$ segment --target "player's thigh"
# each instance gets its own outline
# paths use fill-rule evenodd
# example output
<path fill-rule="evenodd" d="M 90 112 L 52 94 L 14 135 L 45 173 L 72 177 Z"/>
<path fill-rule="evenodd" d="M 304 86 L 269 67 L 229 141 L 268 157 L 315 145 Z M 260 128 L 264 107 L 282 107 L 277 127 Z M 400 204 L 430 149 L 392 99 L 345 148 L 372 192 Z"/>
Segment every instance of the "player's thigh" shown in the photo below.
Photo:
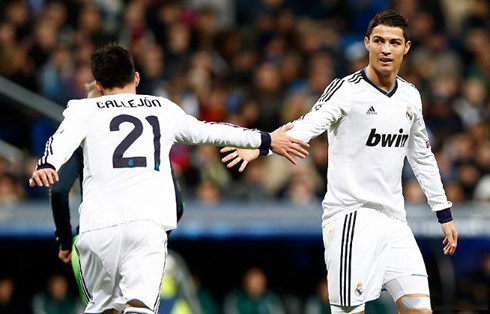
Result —
<path fill-rule="evenodd" d="M 404 294 L 411 294 L 424 293 L 430 296 L 428 288 L 427 273 L 421 252 L 417 244 L 414 236 L 410 228 L 406 222 L 397 221 L 393 222 L 396 231 L 393 235 L 393 238 L 387 261 L 384 283 L 386 283 L 394 279 L 409 277 L 419 277 L 412 280 L 408 279 L 402 279 L 408 282 L 398 293 L 397 295 L 392 295 L 395 301 Z M 412 285 L 411 282 L 417 282 L 427 283 L 427 285 L 424 284 Z"/>
<path fill-rule="evenodd" d="M 79 273 L 81 289 L 87 303 L 86 312 L 91 313 L 100 313 L 107 310 L 115 308 L 121 309 L 116 304 L 121 303 L 122 296 L 116 283 L 117 279 L 116 275 L 117 253 L 113 248 L 118 241 L 114 229 L 108 230 L 105 228 L 100 230 L 84 233 L 79 236 L 76 241 L 75 246 L 79 261 Z"/>
<path fill-rule="evenodd" d="M 119 269 L 121 276 L 120 288 L 126 299 L 126 302 L 135 301 L 140 302 L 148 308 L 156 312 L 159 304 L 161 287 L 166 259 L 167 249 L 167 237 L 163 227 L 151 221 L 134 221 L 126 224 L 125 228 L 124 243 L 124 251 L 121 257 Z"/>
<path fill-rule="evenodd" d="M 346 215 L 328 223 L 324 226 L 323 231 L 325 250 L 325 261 L 327 269 L 328 284 L 330 303 L 333 307 L 356 307 L 379 297 L 383 280 L 387 251 L 389 247 L 389 239 L 385 230 L 387 216 L 380 212 L 372 209 L 361 208 L 355 212 Z"/>

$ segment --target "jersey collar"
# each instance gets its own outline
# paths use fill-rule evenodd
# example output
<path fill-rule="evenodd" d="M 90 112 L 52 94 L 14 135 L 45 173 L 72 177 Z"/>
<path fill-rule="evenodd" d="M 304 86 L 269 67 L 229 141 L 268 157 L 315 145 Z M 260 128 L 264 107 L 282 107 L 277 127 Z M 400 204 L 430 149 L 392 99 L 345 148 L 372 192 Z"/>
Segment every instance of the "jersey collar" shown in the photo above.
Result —
<path fill-rule="evenodd" d="M 398 83 L 396 78 L 395 80 L 395 84 L 392 90 L 388 92 L 387 92 L 376 85 L 368 78 L 365 72 L 365 69 L 361 69 L 361 74 L 364 80 L 366 81 L 380 92 L 384 95 L 388 97 L 389 97 L 393 96 L 396 91 L 398 87 Z"/>

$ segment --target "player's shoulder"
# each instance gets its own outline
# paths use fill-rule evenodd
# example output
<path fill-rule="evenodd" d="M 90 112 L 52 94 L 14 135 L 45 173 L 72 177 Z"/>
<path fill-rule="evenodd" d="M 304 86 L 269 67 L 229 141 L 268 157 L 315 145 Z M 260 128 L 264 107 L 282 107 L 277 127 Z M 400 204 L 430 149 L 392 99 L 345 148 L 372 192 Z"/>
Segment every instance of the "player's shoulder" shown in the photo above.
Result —
<path fill-rule="evenodd" d="M 91 111 L 92 113 L 91 106 L 92 101 L 89 100 L 91 99 L 72 99 L 68 101 L 65 111 L 64 112 L 65 117 L 68 114 L 72 113 L 80 117 L 89 115 Z"/>
<path fill-rule="evenodd" d="M 141 94 L 139 94 L 135 95 L 139 98 L 146 104 L 152 103 L 157 104 L 161 106 L 168 106 L 172 107 L 177 105 L 174 102 L 167 98 L 162 96 L 153 95 Z"/>
<path fill-rule="evenodd" d="M 68 109 L 70 107 L 75 107 L 82 106 L 86 104 L 91 103 L 90 99 L 84 98 L 82 99 L 72 99 L 68 101 L 67 105 Z"/>
<path fill-rule="evenodd" d="M 413 93 L 417 95 L 419 95 L 420 94 L 418 90 L 415 85 L 409 82 L 403 78 L 399 76 L 397 76 L 396 79 L 398 86 L 402 89 L 409 93 Z"/>
<path fill-rule="evenodd" d="M 327 86 L 318 101 L 319 102 L 327 102 L 331 99 L 335 97 L 340 97 L 343 99 L 350 96 L 353 84 L 357 84 L 359 79 L 360 71 L 356 72 L 341 78 L 336 78 L 331 81 Z"/>
<path fill-rule="evenodd" d="M 363 78 L 363 70 L 361 69 L 357 71 L 348 75 L 343 78 L 349 85 L 357 85 Z"/>

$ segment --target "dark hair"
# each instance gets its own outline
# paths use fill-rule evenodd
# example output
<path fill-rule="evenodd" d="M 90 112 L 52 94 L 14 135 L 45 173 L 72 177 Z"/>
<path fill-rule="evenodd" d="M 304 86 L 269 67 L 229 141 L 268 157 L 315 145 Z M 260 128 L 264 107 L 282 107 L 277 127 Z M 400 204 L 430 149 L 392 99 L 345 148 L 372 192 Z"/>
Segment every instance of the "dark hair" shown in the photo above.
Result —
<path fill-rule="evenodd" d="M 108 44 L 97 49 L 91 56 L 91 70 L 95 80 L 100 83 L 102 87 L 111 89 L 114 88 L 122 88 L 134 81 L 135 73 L 135 69 L 133 60 L 128 50 L 116 44 Z"/>
<path fill-rule="evenodd" d="M 374 18 L 370 22 L 366 34 L 369 39 L 374 28 L 379 25 L 383 25 L 393 27 L 398 27 L 402 29 L 405 40 L 407 43 L 410 39 L 409 23 L 408 19 L 397 11 L 393 9 L 389 9 L 382 12 L 377 13 Z"/>

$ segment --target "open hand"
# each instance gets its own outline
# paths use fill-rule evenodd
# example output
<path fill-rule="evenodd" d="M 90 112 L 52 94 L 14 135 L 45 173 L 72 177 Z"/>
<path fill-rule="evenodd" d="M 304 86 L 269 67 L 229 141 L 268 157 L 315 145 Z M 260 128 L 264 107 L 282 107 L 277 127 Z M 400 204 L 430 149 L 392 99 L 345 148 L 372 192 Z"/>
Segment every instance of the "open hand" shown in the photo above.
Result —
<path fill-rule="evenodd" d="M 293 123 L 288 125 L 281 127 L 277 129 L 271 133 L 271 150 L 275 153 L 284 157 L 292 163 L 296 165 L 296 161 L 291 155 L 299 157 L 303 159 L 309 154 L 303 147 L 308 148 L 309 144 L 301 140 L 296 139 L 287 135 L 286 136 L 286 132 L 294 127 Z"/>
<path fill-rule="evenodd" d="M 457 244 L 458 234 L 454 225 L 454 221 L 451 221 L 446 223 L 442 223 L 441 226 L 442 230 L 446 237 L 443 241 L 443 245 L 445 246 L 443 250 L 444 251 L 444 255 L 453 255 L 457 247 Z"/>
<path fill-rule="evenodd" d="M 249 162 L 258 158 L 260 153 L 259 149 L 243 149 L 231 147 L 225 147 L 220 150 L 221 153 L 231 152 L 221 160 L 224 163 L 230 162 L 227 165 L 228 168 L 231 168 L 240 162 L 242 162 L 239 169 L 239 172 L 243 172 Z"/>
<path fill-rule="evenodd" d="M 42 168 L 44 169 L 35 170 L 32 174 L 31 178 L 29 179 L 29 183 L 30 187 L 38 186 L 43 187 L 49 187 L 54 184 L 54 183 L 59 181 L 59 177 L 57 172 L 53 169 L 49 168 Z"/>

